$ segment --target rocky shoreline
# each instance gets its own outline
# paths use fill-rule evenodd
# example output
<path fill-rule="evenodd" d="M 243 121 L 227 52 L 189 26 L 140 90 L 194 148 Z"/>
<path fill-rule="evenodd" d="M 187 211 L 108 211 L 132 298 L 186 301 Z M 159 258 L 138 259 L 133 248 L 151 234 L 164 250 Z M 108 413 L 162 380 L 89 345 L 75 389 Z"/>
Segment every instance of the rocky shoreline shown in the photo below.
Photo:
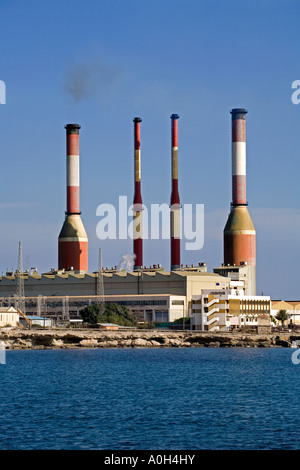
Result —
<path fill-rule="evenodd" d="M 50 330 L 2 329 L 0 332 L 0 342 L 2 347 L 9 350 L 26 349 L 104 348 L 171 348 L 176 347 L 180 348 L 195 347 L 290 347 L 295 345 L 295 341 L 299 341 L 300 346 L 300 334 L 290 333 L 279 333 L 261 334 L 216 332 L 184 331 L 160 331 L 156 330 L 146 331 L 136 330 L 118 331 L 114 331 L 55 329 Z"/>

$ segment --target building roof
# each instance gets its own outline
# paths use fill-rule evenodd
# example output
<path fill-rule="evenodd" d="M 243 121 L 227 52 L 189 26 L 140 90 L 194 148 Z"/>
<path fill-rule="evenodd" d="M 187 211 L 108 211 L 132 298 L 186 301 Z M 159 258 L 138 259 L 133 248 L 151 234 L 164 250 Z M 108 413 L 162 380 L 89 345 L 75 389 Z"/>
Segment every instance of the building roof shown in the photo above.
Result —
<path fill-rule="evenodd" d="M 273 309 L 300 309 L 300 301 L 292 301 L 276 300 L 272 300 L 272 305 Z"/>
<path fill-rule="evenodd" d="M 27 319 L 32 320 L 49 320 L 49 318 L 37 316 L 38 315 L 26 315 Z M 21 317 L 21 321 L 23 319 L 24 321 L 25 319 Z"/>
<path fill-rule="evenodd" d="M 15 308 L 11 306 L 12 307 L 0 307 L 0 313 L 18 313 L 18 312 Z"/>
<path fill-rule="evenodd" d="M 141 275 L 149 278 L 158 277 L 174 277 L 178 276 L 183 277 L 193 276 L 204 277 L 215 277 L 220 276 L 218 273 L 192 270 L 182 268 L 175 271 L 166 271 L 158 269 L 156 270 L 147 270 L 127 272 L 125 270 L 119 271 L 102 272 L 103 278 L 110 278 L 117 277 L 115 278 L 137 277 Z M 40 281 L 42 278 L 47 279 L 77 279 L 79 280 L 87 278 L 93 279 L 98 277 L 98 272 L 88 273 L 89 272 L 63 271 L 52 270 L 41 274 L 36 272 L 32 273 L 22 273 L 22 278 L 26 281 L 34 281 L 32 282 Z M 4 275 L 0 276 L 0 281 L 6 280 L 15 281 L 16 277 L 14 273 Z"/>

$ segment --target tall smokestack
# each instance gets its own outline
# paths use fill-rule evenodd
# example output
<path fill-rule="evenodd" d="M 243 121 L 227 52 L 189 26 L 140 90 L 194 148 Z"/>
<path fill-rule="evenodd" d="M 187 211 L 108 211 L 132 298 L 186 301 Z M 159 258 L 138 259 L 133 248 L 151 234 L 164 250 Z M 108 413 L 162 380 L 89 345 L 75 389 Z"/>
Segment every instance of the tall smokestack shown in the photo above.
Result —
<path fill-rule="evenodd" d="M 180 228 L 180 208 L 181 210 L 180 201 L 178 187 L 178 124 L 179 114 L 171 114 L 171 135 L 172 157 L 172 181 L 171 204 L 171 270 L 179 269 L 180 265 L 180 237 L 181 233 Z"/>
<path fill-rule="evenodd" d="M 88 238 L 80 217 L 79 194 L 79 132 L 80 126 L 77 124 L 69 124 L 65 126 L 66 132 L 66 152 L 67 174 L 67 207 L 65 219 L 62 229 L 59 236 L 58 245 L 58 270 L 73 268 L 76 271 L 88 271 Z"/>
<path fill-rule="evenodd" d="M 246 195 L 246 122 L 245 118 L 247 111 L 241 108 L 231 110 L 232 120 L 232 199 L 231 210 L 224 231 L 224 263 L 231 265 L 246 265 L 248 272 L 246 290 L 247 295 L 256 295 L 256 232 L 248 211 Z"/>
<path fill-rule="evenodd" d="M 143 206 L 142 208 L 141 185 L 141 162 L 140 129 L 140 124 L 143 120 L 139 117 L 135 117 L 133 120 L 134 124 L 134 169 L 135 173 L 134 180 L 134 202 L 133 200 L 134 208 L 134 226 L 133 243 L 133 247 L 135 258 L 134 265 L 134 269 L 140 269 L 143 265 L 143 249 L 142 226 L 142 214 Z"/>

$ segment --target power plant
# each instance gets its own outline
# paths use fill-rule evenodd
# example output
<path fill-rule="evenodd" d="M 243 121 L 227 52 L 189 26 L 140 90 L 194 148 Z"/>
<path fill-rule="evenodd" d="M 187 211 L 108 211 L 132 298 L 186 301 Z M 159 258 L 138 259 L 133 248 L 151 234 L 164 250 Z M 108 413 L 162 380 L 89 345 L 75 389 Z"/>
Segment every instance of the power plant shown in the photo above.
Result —
<path fill-rule="evenodd" d="M 234 290 L 229 294 L 235 296 L 243 290 L 246 296 L 251 296 L 251 302 L 258 302 L 259 308 L 265 308 L 265 298 L 256 296 L 256 233 L 248 211 L 246 193 L 246 110 L 242 108 L 231 109 L 232 141 L 231 155 L 232 161 L 232 196 L 231 209 L 224 230 L 224 260 L 221 266 L 213 269 L 212 273 L 207 272 L 206 263 L 199 263 L 195 266 L 185 266 L 181 264 L 181 204 L 179 195 L 178 152 L 178 114 L 171 114 L 171 186 L 170 209 L 170 271 L 165 271 L 159 264 L 145 268 L 143 258 L 143 206 L 141 188 L 141 117 L 134 117 L 134 146 L 133 243 L 133 253 L 134 263 L 132 271 L 118 271 L 117 267 L 110 269 L 101 269 L 91 274 L 88 270 L 88 237 L 81 219 L 80 205 L 79 124 L 66 124 L 66 209 L 64 223 L 58 238 L 58 268 L 40 275 L 36 272 L 23 274 L 25 299 L 30 299 L 30 305 L 41 305 L 41 298 L 50 299 L 43 303 L 53 305 L 57 299 L 56 314 L 60 304 L 72 315 L 72 310 L 65 307 L 72 298 L 74 309 L 73 314 L 78 316 L 78 306 L 99 302 L 99 277 L 101 276 L 101 298 L 107 302 L 112 301 L 126 305 L 136 309 L 140 307 L 145 320 L 154 322 L 163 321 L 173 321 L 176 315 L 189 316 L 194 314 L 193 303 L 198 301 L 201 292 Z M 11 305 L 16 294 L 16 286 L 20 276 L 9 272 L 0 278 L 0 304 Z M 202 307 L 201 329 L 219 328 L 217 318 L 213 316 L 215 309 L 211 310 L 209 305 Z"/>

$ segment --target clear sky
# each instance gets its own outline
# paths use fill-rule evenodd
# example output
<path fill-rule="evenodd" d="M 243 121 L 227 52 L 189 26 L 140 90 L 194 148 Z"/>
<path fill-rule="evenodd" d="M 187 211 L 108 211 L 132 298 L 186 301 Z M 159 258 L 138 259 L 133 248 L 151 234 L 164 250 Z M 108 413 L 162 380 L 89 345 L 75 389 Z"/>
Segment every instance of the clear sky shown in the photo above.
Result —
<path fill-rule="evenodd" d="M 296 0 L 247 0 L 243 2 L 230 0 L 51 0 L 0 0 L 0 79 L 6 83 L 6 105 L 0 105 L 0 144 L 1 166 L 0 207 L 0 273 L 18 266 L 18 242 L 22 241 L 24 268 L 37 267 L 40 273 L 57 267 L 57 240 L 65 216 L 65 124 L 75 122 L 81 125 L 80 138 L 81 204 L 82 218 L 89 237 L 89 271 L 97 270 L 98 251 L 101 246 L 104 267 L 117 265 L 124 254 L 132 252 L 132 240 L 98 240 L 96 208 L 105 202 L 118 206 L 119 195 L 127 196 L 129 206 L 133 197 L 133 117 L 141 116 L 142 197 L 145 205 L 169 203 L 171 183 L 170 114 L 179 113 L 179 189 L 182 204 L 205 204 L 205 235 L 203 248 L 198 251 L 182 250 L 182 264 L 207 262 L 209 272 L 223 262 L 223 231 L 231 203 L 231 108 L 244 106 L 247 110 L 247 197 L 251 216 L 257 232 L 257 291 L 276 299 L 299 300 L 300 206 L 299 181 L 300 159 L 300 106 L 292 103 L 292 81 L 300 79 L 300 2 Z M 144 245 L 144 265 L 160 264 L 168 271 L 170 264 L 169 240 L 148 240 Z"/>

